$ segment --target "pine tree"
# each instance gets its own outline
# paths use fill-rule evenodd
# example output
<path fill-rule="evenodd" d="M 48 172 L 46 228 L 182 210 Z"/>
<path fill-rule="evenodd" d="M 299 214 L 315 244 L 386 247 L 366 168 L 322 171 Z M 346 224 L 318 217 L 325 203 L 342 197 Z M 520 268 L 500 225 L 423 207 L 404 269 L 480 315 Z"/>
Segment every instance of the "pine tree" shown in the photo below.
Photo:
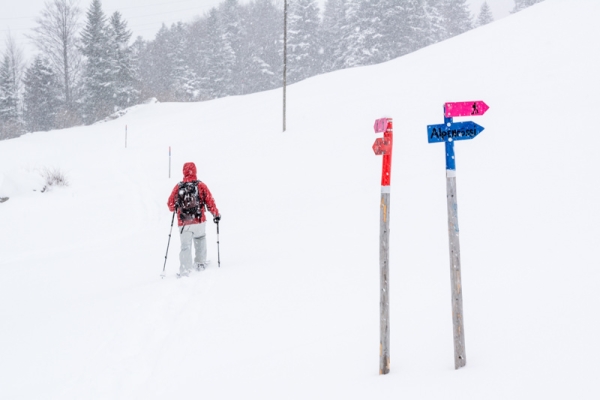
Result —
<path fill-rule="evenodd" d="M 11 63 L 9 55 L 5 53 L 0 69 L 0 139 L 10 138 L 19 136 L 22 132 L 22 126 L 19 113 L 19 97 L 18 88 L 15 82 L 15 71 Z"/>
<path fill-rule="evenodd" d="M 25 74 L 24 83 L 24 119 L 27 131 L 46 131 L 54 128 L 57 115 L 57 109 L 60 104 L 59 98 L 60 92 L 60 88 L 58 78 L 52 68 L 49 61 L 38 54 Z"/>
<path fill-rule="evenodd" d="M 228 35 L 225 29 L 217 10 L 213 8 L 209 13 L 207 23 L 207 29 L 208 35 L 205 39 L 205 43 L 207 62 L 205 80 L 205 90 L 208 94 L 209 98 L 217 98 L 227 96 L 234 93 L 233 73 L 235 66 L 235 54 L 228 39 Z"/>
<path fill-rule="evenodd" d="M 169 55 L 172 60 L 172 69 L 171 74 L 172 90 L 175 101 L 193 101 L 199 97 L 199 81 L 196 74 L 190 66 L 189 62 L 188 43 L 188 35 L 186 27 L 181 21 L 171 27 L 171 34 L 172 50 Z"/>
<path fill-rule="evenodd" d="M 191 23 L 188 30 L 188 50 L 189 61 L 198 83 L 198 90 L 196 100 L 207 100 L 211 98 L 209 92 L 210 83 L 207 76 L 209 63 L 208 56 L 208 49 L 210 45 L 209 36 L 209 27 L 208 14 L 207 14 Z"/>
<path fill-rule="evenodd" d="M 485 0 L 481 7 L 479 15 L 477 19 L 477 26 L 481 26 L 485 25 L 494 21 L 494 19 L 490 8 L 486 1 Z"/>
<path fill-rule="evenodd" d="M 515 6 L 511 13 L 515 13 L 533 5 L 537 3 L 539 3 L 543 1 L 544 0 L 515 0 Z"/>
<path fill-rule="evenodd" d="M 344 22 L 341 27 L 341 35 L 338 46 L 334 54 L 334 59 L 333 63 L 334 69 L 350 68 L 363 65 L 364 59 L 365 37 L 364 32 L 361 31 L 360 16 L 359 7 L 360 9 L 360 0 L 346 0 L 345 5 Z"/>
<path fill-rule="evenodd" d="M 130 47 L 131 55 L 131 74 L 135 77 L 134 86 L 134 93 L 138 93 L 138 102 L 148 98 L 149 94 L 146 90 L 142 77 L 141 71 L 143 62 L 142 58 L 146 51 L 147 46 L 147 42 L 139 35 L 134 42 Z"/>
<path fill-rule="evenodd" d="M 86 58 L 84 67 L 83 82 L 84 95 L 82 107 L 84 122 L 91 123 L 107 116 L 114 112 L 114 99 L 113 62 L 107 26 L 107 19 L 102 9 L 100 0 L 93 0 L 86 14 L 87 20 L 82 33 L 81 41 L 82 45 L 81 49 L 83 54 Z"/>
<path fill-rule="evenodd" d="M 110 55 L 112 66 L 113 96 L 112 106 L 116 109 L 122 109 L 137 104 L 140 94 L 137 82 L 139 78 L 134 67 L 134 55 L 132 49 L 129 45 L 129 41 L 132 35 L 131 31 L 127 29 L 127 23 L 122 18 L 120 13 L 117 11 L 110 17 L 109 28 L 109 44 L 111 51 Z"/>
<path fill-rule="evenodd" d="M 403 55 L 411 51 L 412 45 L 413 31 L 410 22 L 409 14 L 410 4 L 406 1 L 399 2 L 394 0 L 384 0 L 380 7 L 382 15 L 381 28 L 386 34 L 386 38 L 385 55 L 381 61 L 385 61 L 393 59 Z"/>
<path fill-rule="evenodd" d="M 173 101 L 171 90 L 173 86 L 172 77 L 172 61 L 169 55 L 171 51 L 171 44 L 169 29 L 163 24 L 157 33 L 154 40 L 149 42 L 144 46 L 143 51 L 140 56 L 140 72 L 143 88 L 144 97 L 155 97 L 160 101 Z"/>
<path fill-rule="evenodd" d="M 281 60 L 279 53 L 279 36 L 281 32 L 281 11 L 277 9 L 271 0 L 259 0 L 248 4 L 244 18 L 245 45 L 241 50 L 245 53 L 240 56 L 244 61 L 242 72 L 242 93 L 252 93 L 277 87 L 281 80 L 282 75 Z"/>
<path fill-rule="evenodd" d="M 390 29 L 386 29 L 385 23 L 386 7 L 386 0 L 364 0 L 359 3 L 356 19 L 355 33 L 352 37 L 357 41 L 355 44 L 355 63 L 358 65 L 367 65 L 389 60 L 390 45 L 393 41 Z"/>
<path fill-rule="evenodd" d="M 406 23 L 410 30 L 408 45 L 408 51 L 412 52 L 429 45 L 432 39 L 429 33 L 429 23 L 427 11 L 424 0 L 405 0 Z"/>
<path fill-rule="evenodd" d="M 441 6 L 442 14 L 448 37 L 453 37 L 472 29 L 473 25 L 472 19 L 466 0 L 441 0 Z"/>
<path fill-rule="evenodd" d="M 295 0 L 289 4 L 288 15 L 287 50 L 288 79 L 289 83 L 297 82 L 307 78 L 316 74 L 320 71 L 319 58 L 319 52 L 318 29 L 320 21 L 319 16 L 319 10 L 315 0 Z"/>
<path fill-rule="evenodd" d="M 448 35 L 444 22 L 442 11 L 442 4 L 441 0 L 425 0 L 424 5 L 427 16 L 427 32 L 429 44 L 440 42 L 446 39 Z"/>
<path fill-rule="evenodd" d="M 321 46 L 320 51 L 322 53 L 321 62 L 322 65 L 321 70 L 322 73 L 333 71 L 335 68 L 335 58 L 334 56 L 339 49 L 339 43 L 342 36 L 342 30 L 345 20 L 345 5 L 344 0 L 327 0 L 325 4 L 322 23 L 321 22 L 319 33 L 319 42 Z"/>
<path fill-rule="evenodd" d="M 231 85 L 226 94 L 229 95 L 236 95 L 244 92 L 244 69 L 253 56 L 244 51 L 246 44 L 246 32 L 242 17 L 243 11 L 237 0 L 224 0 L 220 5 L 218 9 L 218 17 L 222 30 L 222 40 L 226 43 L 226 47 L 230 48 L 233 61 L 231 72 Z"/>

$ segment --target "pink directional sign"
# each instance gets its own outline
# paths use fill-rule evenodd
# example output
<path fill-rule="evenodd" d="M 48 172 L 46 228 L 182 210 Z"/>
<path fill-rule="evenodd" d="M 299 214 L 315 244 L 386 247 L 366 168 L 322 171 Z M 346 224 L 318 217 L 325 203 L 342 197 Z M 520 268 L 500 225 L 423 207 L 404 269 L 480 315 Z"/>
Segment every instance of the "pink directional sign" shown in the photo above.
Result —
<path fill-rule="evenodd" d="M 387 128 L 388 122 L 391 119 L 389 118 L 379 118 L 381 119 L 377 119 L 374 124 L 374 129 L 375 133 L 378 133 L 385 132 Z"/>
<path fill-rule="evenodd" d="M 445 116 L 446 118 L 455 117 L 467 116 L 482 115 L 490 108 L 485 102 L 481 101 L 470 101 L 468 102 L 451 102 L 445 103 L 444 108 Z"/>

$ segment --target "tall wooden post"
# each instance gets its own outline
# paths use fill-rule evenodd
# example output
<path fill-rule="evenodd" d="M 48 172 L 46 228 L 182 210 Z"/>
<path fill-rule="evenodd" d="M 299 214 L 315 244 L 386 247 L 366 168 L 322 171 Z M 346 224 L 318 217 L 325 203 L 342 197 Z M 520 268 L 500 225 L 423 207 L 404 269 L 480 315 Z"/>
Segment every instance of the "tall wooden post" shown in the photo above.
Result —
<path fill-rule="evenodd" d="M 390 196 L 391 168 L 393 141 L 393 124 L 391 118 L 385 118 L 375 121 L 375 133 L 384 132 L 384 138 L 378 138 L 373 145 L 373 149 L 376 155 L 383 155 L 381 186 L 380 219 L 380 249 L 379 253 L 380 265 L 380 351 L 379 374 L 388 374 L 390 370 L 390 330 L 389 307 L 389 235 L 390 213 Z"/>
<path fill-rule="evenodd" d="M 454 352 L 455 370 L 466 366 L 465 338 L 464 334 L 461 267 L 460 253 L 459 230 L 457 208 L 456 177 L 456 173 L 454 147 L 454 141 L 450 140 L 445 142 L 446 158 L 446 177 L 447 199 L 448 228 L 449 244 L 449 252 L 451 279 L 452 313 Z M 445 118 L 445 124 L 452 123 L 452 118 Z"/>
<path fill-rule="evenodd" d="M 453 117 L 478 116 L 485 114 L 489 107 L 484 101 L 478 100 L 477 101 L 455 102 L 448 102 L 444 104 L 444 124 L 427 125 L 428 143 L 434 143 L 445 142 L 446 165 L 447 210 L 448 218 L 449 252 L 451 279 L 451 292 L 455 370 L 466 366 L 466 359 L 462 291 L 461 268 L 458 216 L 457 210 L 456 173 L 454 146 L 455 141 L 470 140 L 479 135 L 485 128 L 471 121 L 453 123 Z"/>
<path fill-rule="evenodd" d="M 287 64 L 287 6 L 288 0 L 284 0 L 284 26 L 283 31 L 284 29 L 283 36 L 283 132 L 287 131 L 286 130 L 286 98 Z"/>
<path fill-rule="evenodd" d="M 380 260 L 380 351 L 379 374 L 387 374 L 390 370 L 390 338 L 389 303 L 389 233 L 390 199 L 389 186 L 387 186 L 387 194 L 382 186 L 381 201 L 380 224 L 380 252 L 379 256 Z"/>

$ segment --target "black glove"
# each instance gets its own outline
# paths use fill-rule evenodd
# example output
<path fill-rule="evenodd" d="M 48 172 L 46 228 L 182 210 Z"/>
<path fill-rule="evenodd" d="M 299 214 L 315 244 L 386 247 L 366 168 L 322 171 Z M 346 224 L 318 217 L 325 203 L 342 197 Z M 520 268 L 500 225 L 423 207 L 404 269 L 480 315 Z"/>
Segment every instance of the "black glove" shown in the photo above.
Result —
<path fill-rule="evenodd" d="M 221 217 L 222 216 L 218 215 L 214 217 L 213 220 L 214 223 L 218 224 L 221 218 Z"/>

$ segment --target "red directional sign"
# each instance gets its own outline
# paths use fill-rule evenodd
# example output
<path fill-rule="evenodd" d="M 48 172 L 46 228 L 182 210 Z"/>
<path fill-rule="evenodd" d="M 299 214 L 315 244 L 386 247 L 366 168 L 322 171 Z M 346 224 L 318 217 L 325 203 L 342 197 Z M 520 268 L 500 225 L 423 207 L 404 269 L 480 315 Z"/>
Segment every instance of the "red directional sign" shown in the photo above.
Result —
<path fill-rule="evenodd" d="M 376 155 L 383 155 L 382 176 L 381 185 L 390 187 L 391 175 L 391 162 L 393 142 L 393 125 L 392 118 L 382 118 L 375 121 L 374 127 L 375 133 L 383 133 L 383 138 L 377 138 L 372 147 Z"/>
<path fill-rule="evenodd" d="M 452 117 L 471 116 L 482 115 L 490 108 L 485 102 L 481 101 L 469 101 L 467 102 L 451 102 L 445 103 L 444 108 L 445 117 L 448 118 Z"/>
<path fill-rule="evenodd" d="M 372 149 L 373 148 L 375 155 L 387 155 L 391 154 L 392 148 L 392 142 L 383 138 L 378 138 L 373 145 Z"/>

